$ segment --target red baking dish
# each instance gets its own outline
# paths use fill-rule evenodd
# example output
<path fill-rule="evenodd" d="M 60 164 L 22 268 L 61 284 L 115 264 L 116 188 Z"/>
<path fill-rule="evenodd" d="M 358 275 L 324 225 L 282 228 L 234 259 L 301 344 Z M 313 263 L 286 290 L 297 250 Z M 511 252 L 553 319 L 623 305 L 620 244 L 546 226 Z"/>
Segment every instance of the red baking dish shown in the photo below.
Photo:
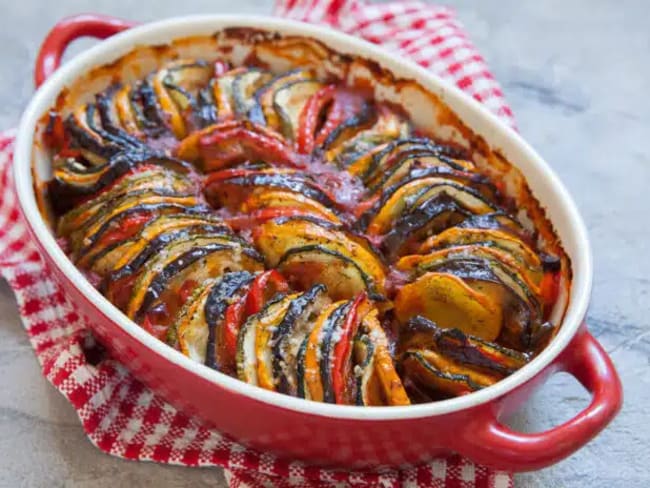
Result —
<path fill-rule="evenodd" d="M 622 404 L 622 387 L 611 360 L 584 324 L 592 282 L 591 252 L 584 224 L 569 194 L 552 170 L 521 137 L 467 95 L 414 64 L 396 57 L 373 45 L 328 29 L 281 19 L 246 16 L 198 16 L 172 19 L 138 26 L 116 19 L 86 14 L 61 21 L 49 34 L 42 45 L 35 71 L 37 91 L 22 118 L 16 141 L 14 160 L 15 181 L 20 204 L 36 244 L 81 311 L 88 316 L 102 342 L 149 387 L 189 414 L 193 414 L 244 444 L 282 456 L 330 466 L 359 468 L 424 462 L 453 450 L 479 463 L 517 472 L 541 468 L 567 457 L 599 433 L 614 417 Z M 243 32 L 253 30 L 280 37 L 297 36 L 317 40 L 331 51 L 365 59 L 369 77 L 390 73 L 393 79 L 407 80 L 415 90 L 403 89 L 396 96 L 409 106 L 416 124 L 431 124 L 441 108 L 464 129 L 450 132 L 453 137 L 479 137 L 490 154 L 497 154 L 517 167 L 554 228 L 571 263 L 572 278 L 564 300 L 561 328 L 548 347 L 526 366 L 495 385 L 468 395 L 438 402 L 401 407 L 353 407 L 310 402 L 257 388 L 198 364 L 154 338 L 122 314 L 90 284 L 59 247 L 38 205 L 38 182 L 48 177 L 48 161 L 41 144 L 40 119 L 63 93 L 93 93 L 107 82 L 100 77 L 88 78 L 88 72 L 133 52 L 159 52 L 147 46 L 169 45 L 172 41 L 191 37 L 195 40 L 184 46 L 195 55 L 222 41 L 217 32 Z M 550 375 L 563 371 L 572 375 L 593 395 L 590 404 L 570 420 L 548 431 L 530 434 L 513 431 L 501 422 L 501 418 L 521 405 Z M 106 39 L 59 68 L 62 55 L 69 43 L 82 35 Z M 152 60 L 132 55 L 124 66 L 137 71 Z M 421 93 L 430 94 L 435 105 L 422 104 Z M 243 36 L 241 43 L 249 42 L 254 36 Z M 376 79 L 375 90 L 384 89 Z"/>

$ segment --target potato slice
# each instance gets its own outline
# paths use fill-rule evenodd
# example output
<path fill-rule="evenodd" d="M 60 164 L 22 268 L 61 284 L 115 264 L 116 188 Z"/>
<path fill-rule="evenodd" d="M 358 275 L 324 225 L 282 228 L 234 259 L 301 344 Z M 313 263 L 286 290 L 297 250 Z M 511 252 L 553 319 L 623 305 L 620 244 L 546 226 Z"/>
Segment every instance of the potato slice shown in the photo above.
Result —
<path fill-rule="evenodd" d="M 539 286 L 543 275 L 542 264 L 538 255 L 525 243 L 515 236 L 500 230 L 492 229 L 481 229 L 453 227 L 437 235 L 432 236 L 421 245 L 419 253 L 426 254 L 435 249 L 478 244 L 484 247 L 505 252 L 511 255 L 519 264 L 522 270 L 535 285 Z"/>
<path fill-rule="evenodd" d="M 385 405 L 410 405 L 410 400 L 405 390 L 401 380 L 395 369 L 395 365 L 390 352 L 388 339 L 378 320 L 378 309 L 372 309 L 364 318 L 361 326 L 362 330 L 366 331 L 373 350 L 373 354 L 372 367 L 375 373 L 369 379 L 369 392 L 376 388 L 381 391 L 381 396 L 385 401 Z M 377 398 L 376 394 L 368 394 L 368 398 Z M 376 378 L 377 385 L 373 385 L 373 378 Z"/>
<path fill-rule="evenodd" d="M 478 245 L 464 245 L 435 250 L 425 255 L 419 254 L 406 256 L 400 259 L 396 265 L 398 269 L 415 275 L 419 275 L 452 258 L 466 257 L 470 258 L 485 259 L 490 262 L 497 262 L 502 265 L 521 282 L 528 288 L 523 298 L 526 299 L 526 295 L 539 296 L 539 288 L 527 272 L 527 269 L 510 254 L 502 249 Z"/>
<path fill-rule="evenodd" d="M 503 319 L 503 313 L 501 308 L 485 294 L 474 290 L 461 279 L 453 275 L 445 273 L 430 272 L 423 275 L 415 281 L 401 288 L 396 296 L 395 305 L 396 316 L 400 322 L 404 323 L 416 315 L 421 315 L 437 323 L 442 328 L 457 328 L 464 332 L 489 341 L 496 340 L 501 330 Z"/>
<path fill-rule="evenodd" d="M 299 272 L 294 276 L 307 287 L 320 282 L 326 284 L 330 293 L 335 298 L 349 298 L 366 289 L 374 300 L 384 293 L 385 272 L 384 267 L 378 257 L 359 241 L 328 223 L 308 218 L 288 218 L 268 221 L 253 231 L 253 238 L 256 246 L 264 255 L 269 266 L 291 267 Z"/>
<path fill-rule="evenodd" d="M 242 212 L 249 212 L 260 209 L 267 208 L 276 208 L 280 207 L 295 208 L 307 211 L 316 216 L 338 224 L 340 221 L 334 212 L 322 204 L 304 195 L 284 190 L 278 190 L 262 188 L 260 191 L 254 191 L 242 205 Z"/>
<path fill-rule="evenodd" d="M 405 375 L 420 386 L 442 393 L 447 396 L 455 396 L 467 394 L 493 384 L 500 378 L 464 367 L 445 357 L 435 352 L 426 350 L 408 350 L 402 358 L 402 365 Z"/>
<path fill-rule="evenodd" d="M 368 226 L 368 231 L 372 234 L 381 235 L 387 232 L 398 218 L 410 204 L 413 196 L 417 195 L 423 190 L 433 185 L 449 183 L 453 181 L 442 178 L 426 178 L 424 179 L 411 181 L 403 185 L 388 197 L 382 204 L 377 214 L 373 217 Z"/>

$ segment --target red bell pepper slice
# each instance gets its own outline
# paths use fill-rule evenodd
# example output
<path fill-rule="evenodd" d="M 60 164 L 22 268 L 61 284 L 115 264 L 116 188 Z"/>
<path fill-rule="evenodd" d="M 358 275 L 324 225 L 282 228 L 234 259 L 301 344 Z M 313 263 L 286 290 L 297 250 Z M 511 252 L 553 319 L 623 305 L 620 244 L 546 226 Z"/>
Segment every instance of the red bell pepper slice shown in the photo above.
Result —
<path fill-rule="evenodd" d="M 124 241 L 138 233 L 142 226 L 152 218 L 151 212 L 144 212 L 128 215 L 121 219 L 118 226 L 113 230 L 107 232 L 101 240 L 101 245 L 109 245 L 114 242 Z"/>
<path fill-rule="evenodd" d="M 277 293 L 287 291 L 288 285 L 283 276 L 275 270 L 269 270 L 258 275 L 252 283 L 245 295 L 228 306 L 224 316 L 224 324 L 221 328 L 222 336 L 220 342 L 220 363 L 226 371 L 234 371 L 236 360 L 238 336 L 245 317 L 259 312 L 267 301 Z"/>
<path fill-rule="evenodd" d="M 288 284 L 285 279 L 278 271 L 273 269 L 264 272 L 258 275 L 253 282 L 246 298 L 246 312 L 248 316 L 259 312 L 267 301 L 278 293 L 282 293 L 288 291 Z"/>
<path fill-rule="evenodd" d="M 364 98 L 352 91 L 328 86 L 315 93 L 308 101 L 301 114 L 301 123 L 298 131 L 305 131 L 298 137 L 300 152 L 310 152 L 324 144 L 326 140 L 336 128 L 358 112 L 361 108 Z M 330 105 L 324 122 L 318 131 L 317 136 L 315 133 L 323 111 L 328 104 Z M 305 116 L 303 120 L 302 116 L 303 112 Z M 305 140 L 304 144 L 299 141 Z"/>
<path fill-rule="evenodd" d="M 336 404 L 344 404 L 348 403 L 346 373 L 349 368 L 352 346 L 352 341 L 360 323 L 360 309 L 367 299 L 366 293 L 361 293 L 354 301 L 341 327 L 341 333 L 340 338 L 335 346 L 333 355 L 334 361 L 331 372 L 332 376 L 332 382 Z"/>
<path fill-rule="evenodd" d="M 227 308 L 224 315 L 224 324 L 221 328 L 222 336 L 219 342 L 220 346 L 220 364 L 225 371 L 234 371 L 236 363 L 237 345 L 239 332 L 243 323 L 244 317 L 244 306 L 246 299 L 246 295 L 230 304 Z"/>
<path fill-rule="evenodd" d="M 299 117 L 299 123 L 298 132 L 296 138 L 296 144 L 299 153 L 308 154 L 314 150 L 315 146 L 315 133 L 320 120 L 320 116 L 327 104 L 331 102 L 336 90 L 336 85 L 329 85 L 320 89 L 310 97 L 303 108 Z"/>

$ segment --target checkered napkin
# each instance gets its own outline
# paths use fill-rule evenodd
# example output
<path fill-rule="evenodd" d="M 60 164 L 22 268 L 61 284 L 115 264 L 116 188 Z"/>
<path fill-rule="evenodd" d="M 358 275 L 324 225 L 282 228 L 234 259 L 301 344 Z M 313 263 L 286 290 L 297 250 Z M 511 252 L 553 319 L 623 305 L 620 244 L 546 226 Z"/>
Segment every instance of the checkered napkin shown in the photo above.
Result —
<path fill-rule="evenodd" d="M 86 319 L 78 314 L 63 289 L 40 256 L 27 231 L 16 202 L 10 171 L 14 132 L 0 133 L 0 272 L 14 290 L 22 320 L 45 376 L 73 404 L 89 440 L 104 452 L 123 458 L 190 466 L 219 466 L 225 468 L 226 477 L 232 487 L 312 487 L 325 488 L 349 485 L 367 487 L 512 487 L 512 477 L 507 473 L 493 471 L 455 456 L 410 469 L 378 472 L 348 472 L 311 468 L 307 469 L 300 463 L 276 459 L 270 455 L 251 451 L 178 411 L 135 379 L 125 366 L 98 352 L 102 348 L 92 339 Z M 376 5 L 356 0 L 281 0 L 276 6 L 276 14 L 305 21 L 325 24 L 382 45 L 402 57 L 408 57 L 461 87 L 513 126 L 513 119 L 500 90 L 481 57 L 467 39 L 452 10 L 417 2 L 400 2 Z"/>

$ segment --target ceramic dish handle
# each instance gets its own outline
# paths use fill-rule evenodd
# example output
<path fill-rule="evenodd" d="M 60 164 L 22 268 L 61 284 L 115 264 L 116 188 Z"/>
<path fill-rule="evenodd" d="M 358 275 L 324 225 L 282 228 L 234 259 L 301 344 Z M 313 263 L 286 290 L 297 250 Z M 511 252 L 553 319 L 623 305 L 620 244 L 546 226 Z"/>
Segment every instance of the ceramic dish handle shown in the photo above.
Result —
<path fill-rule="evenodd" d="M 41 46 L 35 63 L 34 76 L 35 84 L 37 88 L 59 67 L 63 54 L 70 43 L 75 40 L 82 37 L 92 37 L 100 39 L 104 39 L 135 25 L 135 23 L 108 16 L 89 14 L 83 14 L 65 18 L 56 24 L 50 31 Z"/>
<path fill-rule="evenodd" d="M 560 356 L 555 366 L 557 370 L 567 372 L 575 377 L 593 396 L 591 403 L 573 418 L 561 425 L 544 432 L 530 434 L 515 432 L 499 422 L 494 408 L 486 409 L 482 414 L 475 417 L 466 431 L 465 454 L 479 462 L 504 469 L 531 470 L 548 466 L 570 455 L 589 441 L 611 421 L 621 407 L 622 401 L 622 387 L 617 373 L 608 355 L 599 343 L 583 325 L 571 343 Z"/>

